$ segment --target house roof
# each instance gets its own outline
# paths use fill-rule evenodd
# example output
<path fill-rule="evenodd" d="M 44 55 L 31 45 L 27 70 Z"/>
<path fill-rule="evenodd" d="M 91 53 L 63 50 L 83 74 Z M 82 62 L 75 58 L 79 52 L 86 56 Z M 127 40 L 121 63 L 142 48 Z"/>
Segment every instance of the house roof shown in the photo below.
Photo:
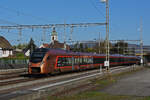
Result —
<path fill-rule="evenodd" d="M 64 43 L 61 43 L 57 41 L 53 41 L 55 42 L 48 44 L 44 44 L 41 46 L 39 47 L 48 48 L 59 48 L 64 49 Z M 70 48 L 67 44 L 66 47 L 68 51 Z"/>
<path fill-rule="evenodd" d="M 59 48 L 64 49 L 64 43 L 61 43 L 57 41 L 55 41 L 49 45 L 51 49 L 52 48 Z M 71 48 L 67 45 L 66 44 L 66 49 L 69 50 Z"/>
<path fill-rule="evenodd" d="M 43 44 L 44 47 L 49 48 L 50 48 L 50 45 L 48 44 Z"/>
<path fill-rule="evenodd" d="M 5 49 L 13 49 L 13 48 L 9 42 L 10 41 L 6 40 L 3 36 L 0 36 L 0 48 Z"/>

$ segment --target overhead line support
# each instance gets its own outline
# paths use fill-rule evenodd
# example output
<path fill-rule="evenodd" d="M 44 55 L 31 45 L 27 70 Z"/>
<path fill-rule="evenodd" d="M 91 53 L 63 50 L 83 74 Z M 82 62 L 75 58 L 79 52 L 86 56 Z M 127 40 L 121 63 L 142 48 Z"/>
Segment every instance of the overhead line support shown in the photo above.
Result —
<path fill-rule="evenodd" d="M 64 27 L 64 24 L 48 24 L 46 25 L 23 25 L 9 26 L 0 26 L 0 29 L 16 29 L 20 28 L 24 29 L 27 28 L 31 29 L 36 28 L 45 28 L 58 27 Z M 65 24 L 65 27 L 82 27 L 93 26 L 97 26 L 106 25 L 106 23 L 79 23 L 75 24 Z"/>

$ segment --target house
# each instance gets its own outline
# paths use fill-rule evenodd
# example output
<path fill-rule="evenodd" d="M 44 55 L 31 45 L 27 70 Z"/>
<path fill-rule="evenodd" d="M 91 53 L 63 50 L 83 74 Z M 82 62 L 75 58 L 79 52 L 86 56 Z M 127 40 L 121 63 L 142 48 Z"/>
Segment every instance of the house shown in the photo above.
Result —
<path fill-rule="evenodd" d="M 8 43 L 8 39 L 7 41 L 3 36 L 0 36 L 0 58 L 5 57 L 12 56 L 13 54 L 13 48 L 9 42 Z"/>

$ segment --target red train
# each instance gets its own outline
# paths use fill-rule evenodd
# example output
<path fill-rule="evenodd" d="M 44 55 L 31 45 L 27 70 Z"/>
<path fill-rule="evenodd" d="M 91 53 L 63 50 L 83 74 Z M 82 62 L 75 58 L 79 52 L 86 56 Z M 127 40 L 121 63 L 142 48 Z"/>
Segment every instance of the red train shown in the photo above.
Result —
<path fill-rule="evenodd" d="M 62 72 L 78 70 L 87 69 L 97 68 L 101 65 L 104 66 L 105 56 L 106 55 L 98 54 L 88 53 L 74 52 L 58 49 L 41 48 L 37 48 L 39 49 L 34 50 L 30 57 L 29 68 L 28 70 L 29 74 L 46 74 L 50 73 L 51 74 L 59 72 L 59 73 Z M 110 66 L 127 65 L 137 64 L 140 62 L 140 58 L 135 56 L 128 56 L 114 55 L 110 55 Z"/>

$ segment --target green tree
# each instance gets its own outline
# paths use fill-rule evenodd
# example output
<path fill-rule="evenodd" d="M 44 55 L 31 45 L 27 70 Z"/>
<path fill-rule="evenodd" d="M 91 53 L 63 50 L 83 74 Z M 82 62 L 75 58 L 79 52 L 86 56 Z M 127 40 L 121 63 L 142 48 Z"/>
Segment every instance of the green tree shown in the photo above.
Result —
<path fill-rule="evenodd" d="M 37 46 L 35 44 L 33 39 L 31 38 L 30 40 L 27 48 L 30 49 L 30 53 L 34 52 L 33 51 Z"/>
<path fill-rule="evenodd" d="M 85 43 L 84 52 L 88 52 L 88 47 Z"/>
<path fill-rule="evenodd" d="M 78 43 L 77 43 L 73 45 L 72 50 L 74 52 L 78 52 Z"/>
<path fill-rule="evenodd" d="M 16 49 L 22 49 L 22 50 L 26 48 L 28 45 L 29 44 L 17 44 L 19 45 L 14 45 L 13 48 Z"/>
<path fill-rule="evenodd" d="M 96 51 L 92 48 L 87 48 L 87 52 L 91 52 L 94 53 Z"/>
<path fill-rule="evenodd" d="M 79 47 L 79 51 L 82 52 L 84 52 L 85 51 L 82 43 L 80 43 Z"/>

